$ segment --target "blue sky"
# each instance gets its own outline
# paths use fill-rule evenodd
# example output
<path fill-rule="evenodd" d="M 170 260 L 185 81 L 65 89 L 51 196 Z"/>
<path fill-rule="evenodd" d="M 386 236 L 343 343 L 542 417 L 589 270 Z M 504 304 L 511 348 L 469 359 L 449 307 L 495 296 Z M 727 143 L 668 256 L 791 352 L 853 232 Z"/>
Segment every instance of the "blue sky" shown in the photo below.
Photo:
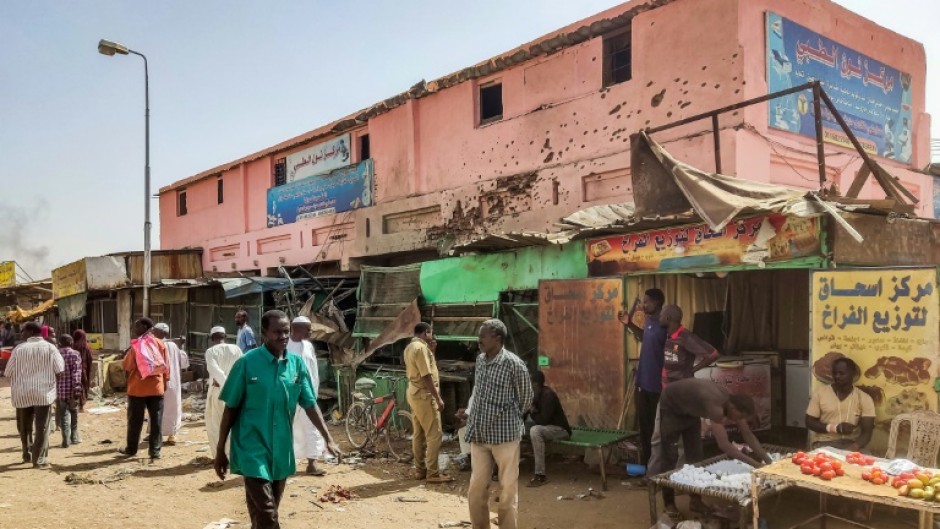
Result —
<path fill-rule="evenodd" d="M 168 1 L 150 2 L 32 0 L 0 4 L 0 260 L 17 259 L 33 277 L 46 276 L 51 268 L 84 256 L 142 248 L 143 154 L 143 73 L 140 58 L 99 56 L 95 48 L 100 37 L 122 42 L 149 55 L 151 79 L 153 189 L 289 138 L 404 90 L 421 79 L 431 79 L 499 53 L 621 2 L 608 0 L 496 0 L 443 4 L 424 0 L 325 2 Z M 940 94 L 940 36 L 931 25 L 940 13 L 931 0 L 905 0 L 886 9 L 883 0 L 845 0 L 838 2 L 887 27 L 924 42 L 933 70 L 928 72 L 928 93 Z M 940 121 L 940 95 L 928 96 L 928 110 Z M 155 245 L 160 240 L 156 200 L 152 201 Z M 940 136 L 940 127 L 934 123 L 934 137 Z"/>

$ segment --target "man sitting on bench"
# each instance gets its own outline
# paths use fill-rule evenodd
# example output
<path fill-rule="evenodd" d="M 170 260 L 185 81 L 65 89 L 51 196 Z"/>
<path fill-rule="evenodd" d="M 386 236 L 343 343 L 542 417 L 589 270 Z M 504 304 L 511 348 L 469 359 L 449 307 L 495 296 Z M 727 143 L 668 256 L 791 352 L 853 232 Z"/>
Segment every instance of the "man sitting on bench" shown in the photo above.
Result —
<path fill-rule="evenodd" d="M 528 412 L 529 433 L 534 455 L 534 476 L 528 483 L 528 487 L 537 487 L 545 484 L 547 480 L 545 466 L 545 448 L 546 442 L 566 440 L 571 437 L 571 430 L 558 396 L 550 387 L 545 386 L 545 377 L 543 372 L 535 371 L 530 375 L 534 395 L 533 402 Z"/>

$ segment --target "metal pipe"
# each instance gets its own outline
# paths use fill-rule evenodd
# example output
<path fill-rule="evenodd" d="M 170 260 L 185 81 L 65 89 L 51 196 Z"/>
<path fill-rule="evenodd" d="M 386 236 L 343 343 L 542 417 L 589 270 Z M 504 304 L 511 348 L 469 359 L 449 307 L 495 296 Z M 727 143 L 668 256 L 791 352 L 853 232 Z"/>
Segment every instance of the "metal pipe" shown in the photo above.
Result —
<path fill-rule="evenodd" d="M 827 178 L 826 171 L 824 148 L 824 142 L 821 112 L 820 97 L 821 89 L 818 81 L 813 83 L 813 100 L 814 116 L 816 140 L 820 190 L 824 189 Z"/>
<path fill-rule="evenodd" d="M 718 175 L 722 172 L 721 161 L 719 126 L 719 121 L 718 114 L 713 114 L 712 117 L 713 139 L 714 146 L 715 166 L 715 170 Z"/>
<path fill-rule="evenodd" d="M 150 192 L 151 185 L 150 162 L 150 119 L 149 96 L 149 70 L 146 55 L 128 48 L 127 52 L 141 57 L 144 61 L 145 79 L 145 180 L 144 185 L 145 205 L 144 212 L 145 216 L 144 225 L 144 254 L 143 258 L 142 317 L 149 318 L 150 306 L 150 298 L 149 294 L 151 279 L 151 224 L 150 203 L 151 199 Z"/>

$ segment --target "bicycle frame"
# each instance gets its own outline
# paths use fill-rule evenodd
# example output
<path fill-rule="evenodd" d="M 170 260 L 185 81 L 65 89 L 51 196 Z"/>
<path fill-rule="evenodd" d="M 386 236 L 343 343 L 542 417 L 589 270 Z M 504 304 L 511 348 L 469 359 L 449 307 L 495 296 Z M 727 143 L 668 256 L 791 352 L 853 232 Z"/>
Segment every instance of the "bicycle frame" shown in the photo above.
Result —
<path fill-rule="evenodd" d="M 374 405 L 382 404 L 388 400 L 389 401 L 382 414 L 376 421 L 375 431 L 380 432 L 391 417 L 394 410 L 397 406 L 397 399 L 395 393 L 389 394 L 373 399 L 373 411 L 374 409 Z"/>

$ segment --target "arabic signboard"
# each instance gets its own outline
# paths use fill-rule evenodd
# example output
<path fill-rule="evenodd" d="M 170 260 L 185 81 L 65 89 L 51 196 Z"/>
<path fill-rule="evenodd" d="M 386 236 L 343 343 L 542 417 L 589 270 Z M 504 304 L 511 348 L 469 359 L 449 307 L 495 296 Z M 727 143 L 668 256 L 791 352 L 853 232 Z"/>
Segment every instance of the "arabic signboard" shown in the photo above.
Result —
<path fill-rule="evenodd" d="M 606 276 L 625 273 L 680 270 L 788 260 L 820 254 L 819 220 L 815 218 L 799 218 L 780 215 L 770 215 L 729 222 L 721 231 L 714 232 L 706 225 L 695 225 L 629 234 L 589 241 L 588 247 L 588 270 L 590 276 Z"/>
<path fill-rule="evenodd" d="M 59 299 L 85 292 L 87 287 L 86 278 L 86 271 L 85 260 L 83 259 L 52 270 L 52 286 L 54 299 Z"/>
<path fill-rule="evenodd" d="M 912 153 L 911 76 L 844 46 L 776 14 L 768 11 L 766 20 L 768 89 L 770 93 L 787 89 L 817 79 L 864 148 L 869 153 L 904 162 L 910 162 Z M 768 116 L 770 127 L 816 138 L 811 90 L 770 100 Z M 847 147 L 853 146 L 829 111 L 824 106 L 822 111 L 823 131 L 826 142 Z"/>
<path fill-rule="evenodd" d="M 16 282 L 15 263 L 14 261 L 4 261 L 0 263 L 0 288 L 14 286 Z"/>
<path fill-rule="evenodd" d="M 292 182 L 317 175 L 325 174 L 335 169 L 349 165 L 351 161 L 349 146 L 350 142 L 350 134 L 345 134 L 287 156 L 286 160 L 287 172 L 287 181 Z"/>
<path fill-rule="evenodd" d="M 335 170 L 327 175 L 317 176 L 275 187 L 269 189 L 267 195 L 267 226 L 272 227 L 291 223 L 320 216 L 343 212 L 373 205 L 373 165 L 370 159 L 353 166 Z"/>
<path fill-rule="evenodd" d="M 841 356 L 849 357 L 860 366 L 861 376 L 856 385 L 871 395 L 876 405 L 876 446 L 883 446 L 892 418 L 897 414 L 918 409 L 937 410 L 937 397 L 933 387 L 937 368 L 940 364 L 940 305 L 938 301 L 937 269 L 898 268 L 893 269 L 839 270 L 814 270 L 811 280 L 812 362 L 816 388 L 831 381 L 832 363 Z"/>
<path fill-rule="evenodd" d="M 544 368 L 547 384 L 557 392 L 570 423 L 597 428 L 615 428 L 619 422 L 626 379 L 626 361 L 623 326 L 617 319 L 617 312 L 623 309 L 624 292 L 623 279 L 550 280 L 539 282 L 538 341 L 539 354 L 548 358 L 550 367 Z"/>

